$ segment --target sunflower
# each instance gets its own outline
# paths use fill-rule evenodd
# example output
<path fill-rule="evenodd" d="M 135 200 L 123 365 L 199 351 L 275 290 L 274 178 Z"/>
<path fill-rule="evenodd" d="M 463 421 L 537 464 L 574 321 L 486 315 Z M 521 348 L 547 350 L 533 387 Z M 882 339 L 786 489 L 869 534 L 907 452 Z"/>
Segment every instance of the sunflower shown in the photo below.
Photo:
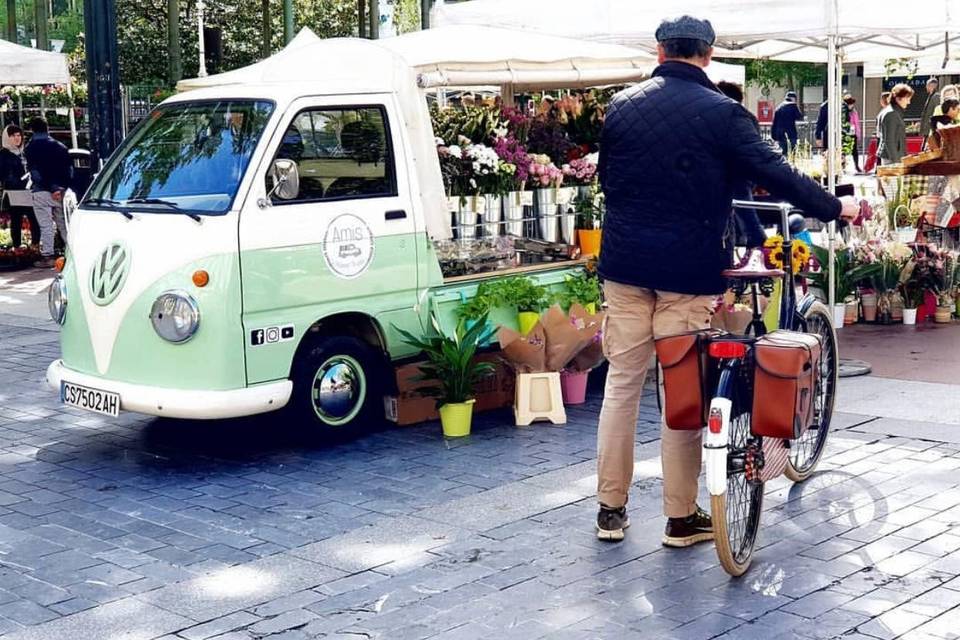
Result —
<path fill-rule="evenodd" d="M 763 246 L 764 257 L 768 267 L 772 269 L 782 269 L 784 264 L 783 239 L 779 234 L 766 239 Z"/>
<path fill-rule="evenodd" d="M 794 275 L 798 273 L 802 270 L 808 267 L 811 257 L 811 253 L 810 249 L 806 243 L 797 239 L 793 244 L 792 253 L 792 262 Z"/>

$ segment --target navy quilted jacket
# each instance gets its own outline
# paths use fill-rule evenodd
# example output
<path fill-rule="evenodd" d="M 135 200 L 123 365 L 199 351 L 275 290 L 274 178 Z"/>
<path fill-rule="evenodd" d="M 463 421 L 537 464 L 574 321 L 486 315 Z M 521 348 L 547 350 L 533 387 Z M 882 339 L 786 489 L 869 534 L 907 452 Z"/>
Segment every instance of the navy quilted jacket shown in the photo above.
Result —
<path fill-rule="evenodd" d="M 730 248 L 724 246 L 724 234 L 730 220 L 733 195 L 746 180 L 764 187 L 772 194 L 805 210 L 808 215 L 828 222 L 839 217 L 841 203 L 812 180 L 797 173 L 773 147 L 761 139 L 753 116 L 742 106 L 718 92 L 700 68 L 680 62 L 667 62 L 657 68 L 651 79 L 617 94 L 608 108 L 601 139 L 599 167 L 601 184 L 607 202 L 599 270 L 603 278 L 634 286 L 688 294 L 718 294 L 726 288 L 721 272 L 730 266 Z"/>

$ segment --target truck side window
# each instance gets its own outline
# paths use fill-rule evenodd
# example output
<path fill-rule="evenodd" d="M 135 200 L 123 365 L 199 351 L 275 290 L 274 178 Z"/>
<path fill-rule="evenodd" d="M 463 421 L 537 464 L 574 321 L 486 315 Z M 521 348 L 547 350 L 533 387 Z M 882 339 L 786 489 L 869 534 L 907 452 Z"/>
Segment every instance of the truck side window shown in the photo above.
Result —
<path fill-rule="evenodd" d="M 274 196 L 274 204 L 296 203 L 354 198 L 387 197 L 397 195 L 394 162 L 385 110 L 378 106 L 360 106 L 354 107 L 310 109 L 299 112 L 285 132 L 275 159 L 289 159 L 297 162 L 299 175 L 299 192 L 294 200 L 282 200 Z M 272 172 L 268 171 L 266 182 L 268 192 L 273 186 Z"/>

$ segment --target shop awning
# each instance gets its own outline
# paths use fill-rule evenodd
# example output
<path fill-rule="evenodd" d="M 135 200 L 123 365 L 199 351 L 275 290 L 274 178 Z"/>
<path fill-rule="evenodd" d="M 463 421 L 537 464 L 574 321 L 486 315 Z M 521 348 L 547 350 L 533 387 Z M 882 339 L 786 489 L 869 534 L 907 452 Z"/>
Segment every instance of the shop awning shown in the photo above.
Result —
<path fill-rule="evenodd" d="M 67 85 L 70 81 L 67 59 L 65 55 L 22 46 L 6 41 L 0 40 L 0 85 Z"/>

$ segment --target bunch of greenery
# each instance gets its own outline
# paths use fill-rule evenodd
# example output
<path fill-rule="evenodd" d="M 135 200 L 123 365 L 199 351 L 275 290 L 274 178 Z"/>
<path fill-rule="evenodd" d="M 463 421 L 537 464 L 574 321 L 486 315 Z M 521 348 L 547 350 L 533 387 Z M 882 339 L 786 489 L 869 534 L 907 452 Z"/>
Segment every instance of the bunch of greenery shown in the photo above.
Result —
<path fill-rule="evenodd" d="M 591 192 L 591 197 L 585 198 L 577 198 L 575 205 L 575 209 L 577 216 L 577 226 L 581 229 L 598 229 L 602 228 L 603 218 L 605 212 L 602 194 L 597 195 L 598 187 L 596 184 Z"/>
<path fill-rule="evenodd" d="M 815 259 L 820 267 L 819 271 L 803 273 L 810 284 L 821 289 L 824 293 L 828 292 L 830 284 L 830 278 L 834 277 L 835 299 L 839 304 L 852 297 L 859 286 L 863 283 L 869 283 L 879 271 L 878 263 L 864 264 L 859 264 L 855 261 L 853 252 L 847 248 L 838 248 L 835 253 L 833 269 L 830 268 L 828 249 L 813 244 L 811 249 Z"/>
<path fill-rule="evenodd" d="M 485 319 L 490 310 L 499 307 L 516 307 L 519 312 L 540 312 L 548 305 L 550 296 L 547 289 L 528 277 L 511 277 L 487 281 L 480 284 L 475 295 L 458 309 L 458 313 L 463 319 L 480 322 L 481 317 Z"/>
<path fill-rule="evenodd" d="M 435 398 L 437 407 L 449 404 L 468 402 L 474 395 L 474 389 L 481 379 L 493 373 L 494 364 L 477 362 L 475 357 L 480 346 L 491 339 L 491 331 L 487 326 L 485 315 L 468 328 L 464 319 L 459 322 L 453 335 L 449 337 L 443 333 L 435 316 L 431 314 L 432 332 L 424 331 L 424 337 L 418 337 L 397 327 L 396 329 L 405 343 L 423 352 L 428 361 L 419 367 L 421 373 L 415 380 L 436 382 L 417 391 L 422 395 Z"/>
<path fill-rule="evenodd" d="M 599 280 L 596 274 L 585 272 L 579 274 L 565 277 L 563 289 L 555 297 L 564 310 L 568 310 L 572 304 L 577 303 L 582 305 L 597 304 L 601 303 L 601 290 Z"/>

